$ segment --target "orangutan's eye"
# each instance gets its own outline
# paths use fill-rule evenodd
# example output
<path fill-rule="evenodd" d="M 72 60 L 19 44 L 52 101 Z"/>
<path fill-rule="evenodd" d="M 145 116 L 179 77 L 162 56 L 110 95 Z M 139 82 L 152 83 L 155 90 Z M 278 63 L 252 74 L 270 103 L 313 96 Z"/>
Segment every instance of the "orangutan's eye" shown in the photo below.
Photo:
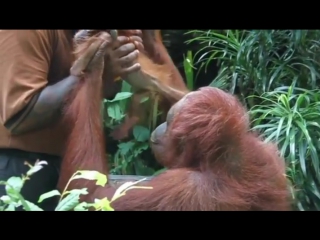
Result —
<path fill-rule="evenodd" d="M 175 116 L 180 110 L 182 107 L 184 103 L 186 98 L 184 96 L 183 98 L 179 100 L 181 101 L 176 102 L 170 109 L 168 112 L 166 121 L 169 126 Z"/>

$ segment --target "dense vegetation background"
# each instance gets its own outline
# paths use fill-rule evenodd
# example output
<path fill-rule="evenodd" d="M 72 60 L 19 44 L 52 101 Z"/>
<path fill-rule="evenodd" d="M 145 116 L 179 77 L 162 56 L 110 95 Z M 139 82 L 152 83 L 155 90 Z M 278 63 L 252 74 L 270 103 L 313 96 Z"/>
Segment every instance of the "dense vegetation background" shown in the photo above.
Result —
<path fill-rule="evenodd" d="M 257 130 L 264 136 L 266 141 L 274 141 L 278 143 L 280 153 L 286 160 L 288 177 L 291 182 L 291 189 L 295 204 L 295 208 L 301 210 L 320 210 L 320 196 L 319 187 L 320 179 L 319 160 L 318 155 L 320 148 L 319 138 L 320 134 L 320 92 L 318 88 L 320 75 L 319 59 L 320 55 L 320 30 L 175 30 L 163 30 L 163 38 L 169 52 L 191 90 L 209 85 L 221 88 L 237 95 L 250 111 L 252 118 L 252 128 Z M 108 137 L 108 144 L 109 160 L 112 167 L 111 174 L 126 175 L 142 175 L 146 176 L 155 175 L 162 171 L 162 167 L 156 162 L 150 151 L 148 141 L 150 133 L 157 124 L 156 115 L 150 118 L 148 126 L 136 126 L 133 131 L 133 136 L 126 142 L 116 142 Z M 130 86 L 123 82 L 122 92 L 117 95 L 115 99 L 105 102 L 105 127 L 107 133 L 123 120 L 126 104 L 131 95 Z"/>

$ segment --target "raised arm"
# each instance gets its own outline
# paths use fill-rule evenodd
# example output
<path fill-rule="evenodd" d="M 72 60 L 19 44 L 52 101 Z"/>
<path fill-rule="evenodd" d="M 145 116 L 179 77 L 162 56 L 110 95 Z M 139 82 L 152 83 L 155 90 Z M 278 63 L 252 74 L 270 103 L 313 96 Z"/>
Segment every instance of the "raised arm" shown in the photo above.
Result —
<path fill-rule="evenodd" d="M 161 30 L 155 29 L 151 30 L 142 30 L 144 47 L 149 56 L 155 63 L 163 65 L 164 64 L 171 72 L 171 79 L 170 86 L 182 90 L 186 89 L 186 87 L 183 79 L 179 71 L 172 60 L 166 48 L 163 43 L 161 35 Z"/>

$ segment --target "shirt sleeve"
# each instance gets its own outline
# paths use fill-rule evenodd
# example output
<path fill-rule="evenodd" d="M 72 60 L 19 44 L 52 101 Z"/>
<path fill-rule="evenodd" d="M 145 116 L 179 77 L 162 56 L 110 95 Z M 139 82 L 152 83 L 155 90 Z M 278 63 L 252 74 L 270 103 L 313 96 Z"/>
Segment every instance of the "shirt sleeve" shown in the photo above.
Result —
<path fill-rule="evenodd" d="M 36 94 L 40 92 L 48 83 L 47 77 L 49 72 L 49 68 L 53 52 L 55 42 L 56 34 L 54 30 L 0 30 L 0 120 L 1 124 L 5 124 L 8 120 L 24 108 Z"/>

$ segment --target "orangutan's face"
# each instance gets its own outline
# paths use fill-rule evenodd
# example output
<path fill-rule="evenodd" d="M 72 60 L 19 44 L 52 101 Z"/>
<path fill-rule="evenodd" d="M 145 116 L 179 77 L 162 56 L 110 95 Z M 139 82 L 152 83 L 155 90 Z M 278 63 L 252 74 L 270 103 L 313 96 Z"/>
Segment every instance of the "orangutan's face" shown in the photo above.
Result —
<path fill-rule="evenodd" d="M 154 154 L 158 162 L 165 166 L 166 166 L 165 162 L 165 156 L 164 156 L 167 151 L 167 145 L 166 147 L 168 137 L 170 137 L 170 132 L 172 128 L 170 128 L 171 125 L 176 115 L 179 114 L 179 111 L 182 110 L 183 106 L 187 104 L 187 102 L 190 98 L 191 95 L 194 95 L 194 92 L 189 92 L 191 93 L 186 94 L 183 98 L 172 106 L 168 112 L 167 116 L 166 121 L 157 127 L 152 133 L 150 139 L 151 147 Z"/>

